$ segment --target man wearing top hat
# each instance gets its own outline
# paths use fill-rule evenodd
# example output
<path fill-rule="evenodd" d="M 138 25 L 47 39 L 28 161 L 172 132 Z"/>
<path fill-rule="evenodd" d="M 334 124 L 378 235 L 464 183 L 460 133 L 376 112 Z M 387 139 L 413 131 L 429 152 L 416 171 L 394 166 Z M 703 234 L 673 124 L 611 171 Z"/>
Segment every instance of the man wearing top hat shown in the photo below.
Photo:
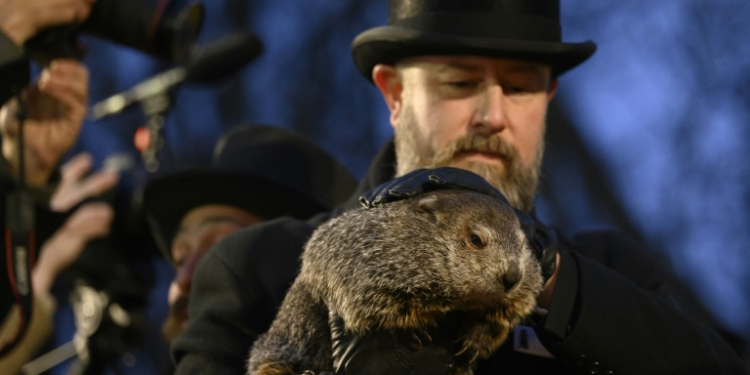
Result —
<path fill-rule="evenodd" d="M 351 194 L 356 186 L 356 180 L 337 160 L 300 134 L 280 128 L 260 125 L 240 125 L 228 130 L 216 144 L 211 168 L 192 168 L 162 175 L 149 182 L 144 189 L 143 203 L 147 219 L 163 255 L 175 265 L 176 275 L 170 286 L 169 295 L 170 314 L 163 328 L 164 337 L 170 342 L 178 335 L 188 321 L 187 306 L 195 266 L 217 240 L 239 229 L 283 216 L 306 219 L 320 212 L 329 211 Z M 273 273 L 273 264 L 267 271 Z"/>
<path fill-rule="evenodd" d="M 392 200 L 430 183 L 429 171 L 401 177 L 420 168 L 455 167 L 480 175 L 502 192 L 514 207 L 533 216 L 533 204 L 543 152 L 546 110 L 558 87 L 557 77 L 588 59 L 596 51 L 594 42 L 570 43 L 562 42 L 558 0 L 389 0 L 388 25 L 368 30 L 356 37 L 351 47 L 356 68 L 380 90 L 390 111 L 390 121 L 396 135 L 372 162 L 370 172 L 350 200 L 333 211 L 333 215 L 359 206 L 358 197 L 372 198 L 375 193 Z M 728 345 L 712 329 L 682 312 L 663 291 L 666 270 L 630 239 L 616 233 L 598 232 L 560 238 L 558 244 L 539 252 L 545 279 L 544 289 L 537 298 L 538 309 L 491 358 L 477 362 L 477 374 L 727 374 L 750 373 Z M 172 347 L 178 374 L 242 374 L 247 354 L 254 340 L 267 329 L 299 267 L 297 260 L 306 239 L 320 221 L 321 217 L 305 222 L 288 219 L 259 225 L 232 235 L 215 247 L 196 271 L 190 308 L 191 322 Z M 457 356 L 449 321 L 431 331 L 432 339 L 413 346 L 412 338 L 375 330 L 364 337 L 347 333 L 335 316 L 331 323 L 333 343 L 332 374 L 450 374 Z M 259 262 L 269 253 L 276 254 L 277 268 L 289 270 L 284 279 L 270 277 Z M 470 185 L 471 178 L 458 176 L 452 185 Z"/>

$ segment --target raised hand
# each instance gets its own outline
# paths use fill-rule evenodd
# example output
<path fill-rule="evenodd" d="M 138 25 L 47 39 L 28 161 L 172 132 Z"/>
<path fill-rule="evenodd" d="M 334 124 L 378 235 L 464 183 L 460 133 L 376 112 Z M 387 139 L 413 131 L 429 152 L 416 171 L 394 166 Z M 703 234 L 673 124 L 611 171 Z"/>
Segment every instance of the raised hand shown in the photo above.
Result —
<path fill-rule="evenodd" d="M 58 25 L 82 23 L 89 15 L 94 0 L 0 0 L 0 30 L 19 46 L 23 44 L 41 30 L 49 27 Z"/>
<path fill-rule="evenodd" d="M 57 275 L 77 260 L 88 242 L 94 239 L 106 236 L 110 231 L 110 226 L 114 216 L 114 211 L 109 204 L 102 202 L 94 202 L 85 204 L 78 208 L 57 232 L 43 244 L 39 260 L 33 271 L 33 279 L 35 291 L 49 291 Z"/>
<path fill-rule="evenodd" d="M 50 207 L 53 211 L 62 212 L 66 212 L 84 200 L 100 195 L 115 186 L 119 180 L 119 176 L 116 171 L 109 169 L 104 169 L 96 172 L 89 175 L 88 173 L 91 169 L 93 164 L 93 158 L 87 153 L 81 153 L 70 159 L 62 168 L 61 172 L 62 178 L 57 188 L 50 201 Z"/>
<path fill-rule="evenodd" d="M 88 94 L 89 73 L 85 66 L 74 60 L 54 60 L 42 73 L 38 81 L 23 93 L 27 108 L 27 116 L 24 123 L 25 171 L 27 182 L 30 186 L 42 186 L 46 183 L 60 159 L 64 156 L 76 141 L 85 117 Z M 19 166 L 18 147 L 18 123 L 16 115 L 18 110 L 18 103 L 14 98 L 0 109 L 0 132 L 2 136 L 2 154 L 16 174 Z"/>

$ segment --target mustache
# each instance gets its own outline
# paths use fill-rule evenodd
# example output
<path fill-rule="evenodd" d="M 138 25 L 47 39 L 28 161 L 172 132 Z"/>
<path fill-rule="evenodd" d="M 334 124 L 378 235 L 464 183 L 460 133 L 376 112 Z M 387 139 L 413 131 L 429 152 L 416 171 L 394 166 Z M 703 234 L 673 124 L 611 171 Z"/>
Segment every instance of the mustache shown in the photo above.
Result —
<path fill-rule="evenodd" d="M 170 314 L 173 315 L 177 315 L 181 314 L 186 313 L 189 302 L 189 298 L 186 296 L 181 296 L 176 300 L 174 304 L 170 309 Z"/>
<path fill-rule="evenodd" d="M 477 134 L 469 134 L 453 141 L 437 153 L 433 161 L 434 166 L 446 165 L 451 161 L 463 154 L 469 152 L 478 152 L 495 155 L 502 159 L 507 166 L 513 166 L 519 161 L 519 155 L 516 149 L 498 136 L 488 136 Z"/>
<path fill-rule="evenodd" d="M 182 325 L 184 320 L 187 319 L 187 310 L 189 301 L 188 297 L 184 296 L 177 299 L 173 305 L 170 308 L 169 314 L 162 327 L 162 336 L 166 339 L 167 343 L 171 343 L 182 331 Z"/>

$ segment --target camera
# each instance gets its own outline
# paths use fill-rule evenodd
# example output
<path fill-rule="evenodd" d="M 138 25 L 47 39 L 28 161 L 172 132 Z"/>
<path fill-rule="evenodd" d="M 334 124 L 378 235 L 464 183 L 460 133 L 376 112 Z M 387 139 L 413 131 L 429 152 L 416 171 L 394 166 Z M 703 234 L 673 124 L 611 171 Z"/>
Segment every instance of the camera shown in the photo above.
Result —
<path fill-rule="evenodd" d="M 65 25 L 44 30 L 27 42 L 25 46 L 28 56 L 36 62 L 44 64 L 56 58 L 81 58 L 82 53 L 77 43 L 78 34 L 83 33 L 108 40 L 175 63 L 183 61 L 189 54 L 198 37 L 204 18 L 204 7 L 199 3 L 181 4 L 179 0 L 98 0 L 92 7 L 89 17 L 82 25 Z"/>

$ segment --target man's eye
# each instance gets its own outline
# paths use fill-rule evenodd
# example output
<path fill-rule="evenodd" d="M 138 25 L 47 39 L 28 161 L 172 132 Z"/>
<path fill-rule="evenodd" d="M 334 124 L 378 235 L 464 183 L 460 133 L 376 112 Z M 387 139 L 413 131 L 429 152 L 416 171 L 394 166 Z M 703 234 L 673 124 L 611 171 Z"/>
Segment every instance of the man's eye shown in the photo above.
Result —
<path fill-rule="evenodd" d="M 463 89 L 472 88 L 477 86 L 477 82 L 471 81 L 454 81 L 447 83 L 451 86 L 458 89 Z"/>
<path fill-rule="evenodd" d="M 184 264 L 185 263 L 184 258 L 180 257 L 181 258 L 175 258 L 173 262 L 175 269 L 179 270 L 180 269 L 181 269 Z"/>
<path fill-rule="evenodd" d="M 511 94 L 515 94 L 524 93 L 530 91 L 526 88 L 521 86 L 510 86 L 505 89 L 506 93 Z"/>

